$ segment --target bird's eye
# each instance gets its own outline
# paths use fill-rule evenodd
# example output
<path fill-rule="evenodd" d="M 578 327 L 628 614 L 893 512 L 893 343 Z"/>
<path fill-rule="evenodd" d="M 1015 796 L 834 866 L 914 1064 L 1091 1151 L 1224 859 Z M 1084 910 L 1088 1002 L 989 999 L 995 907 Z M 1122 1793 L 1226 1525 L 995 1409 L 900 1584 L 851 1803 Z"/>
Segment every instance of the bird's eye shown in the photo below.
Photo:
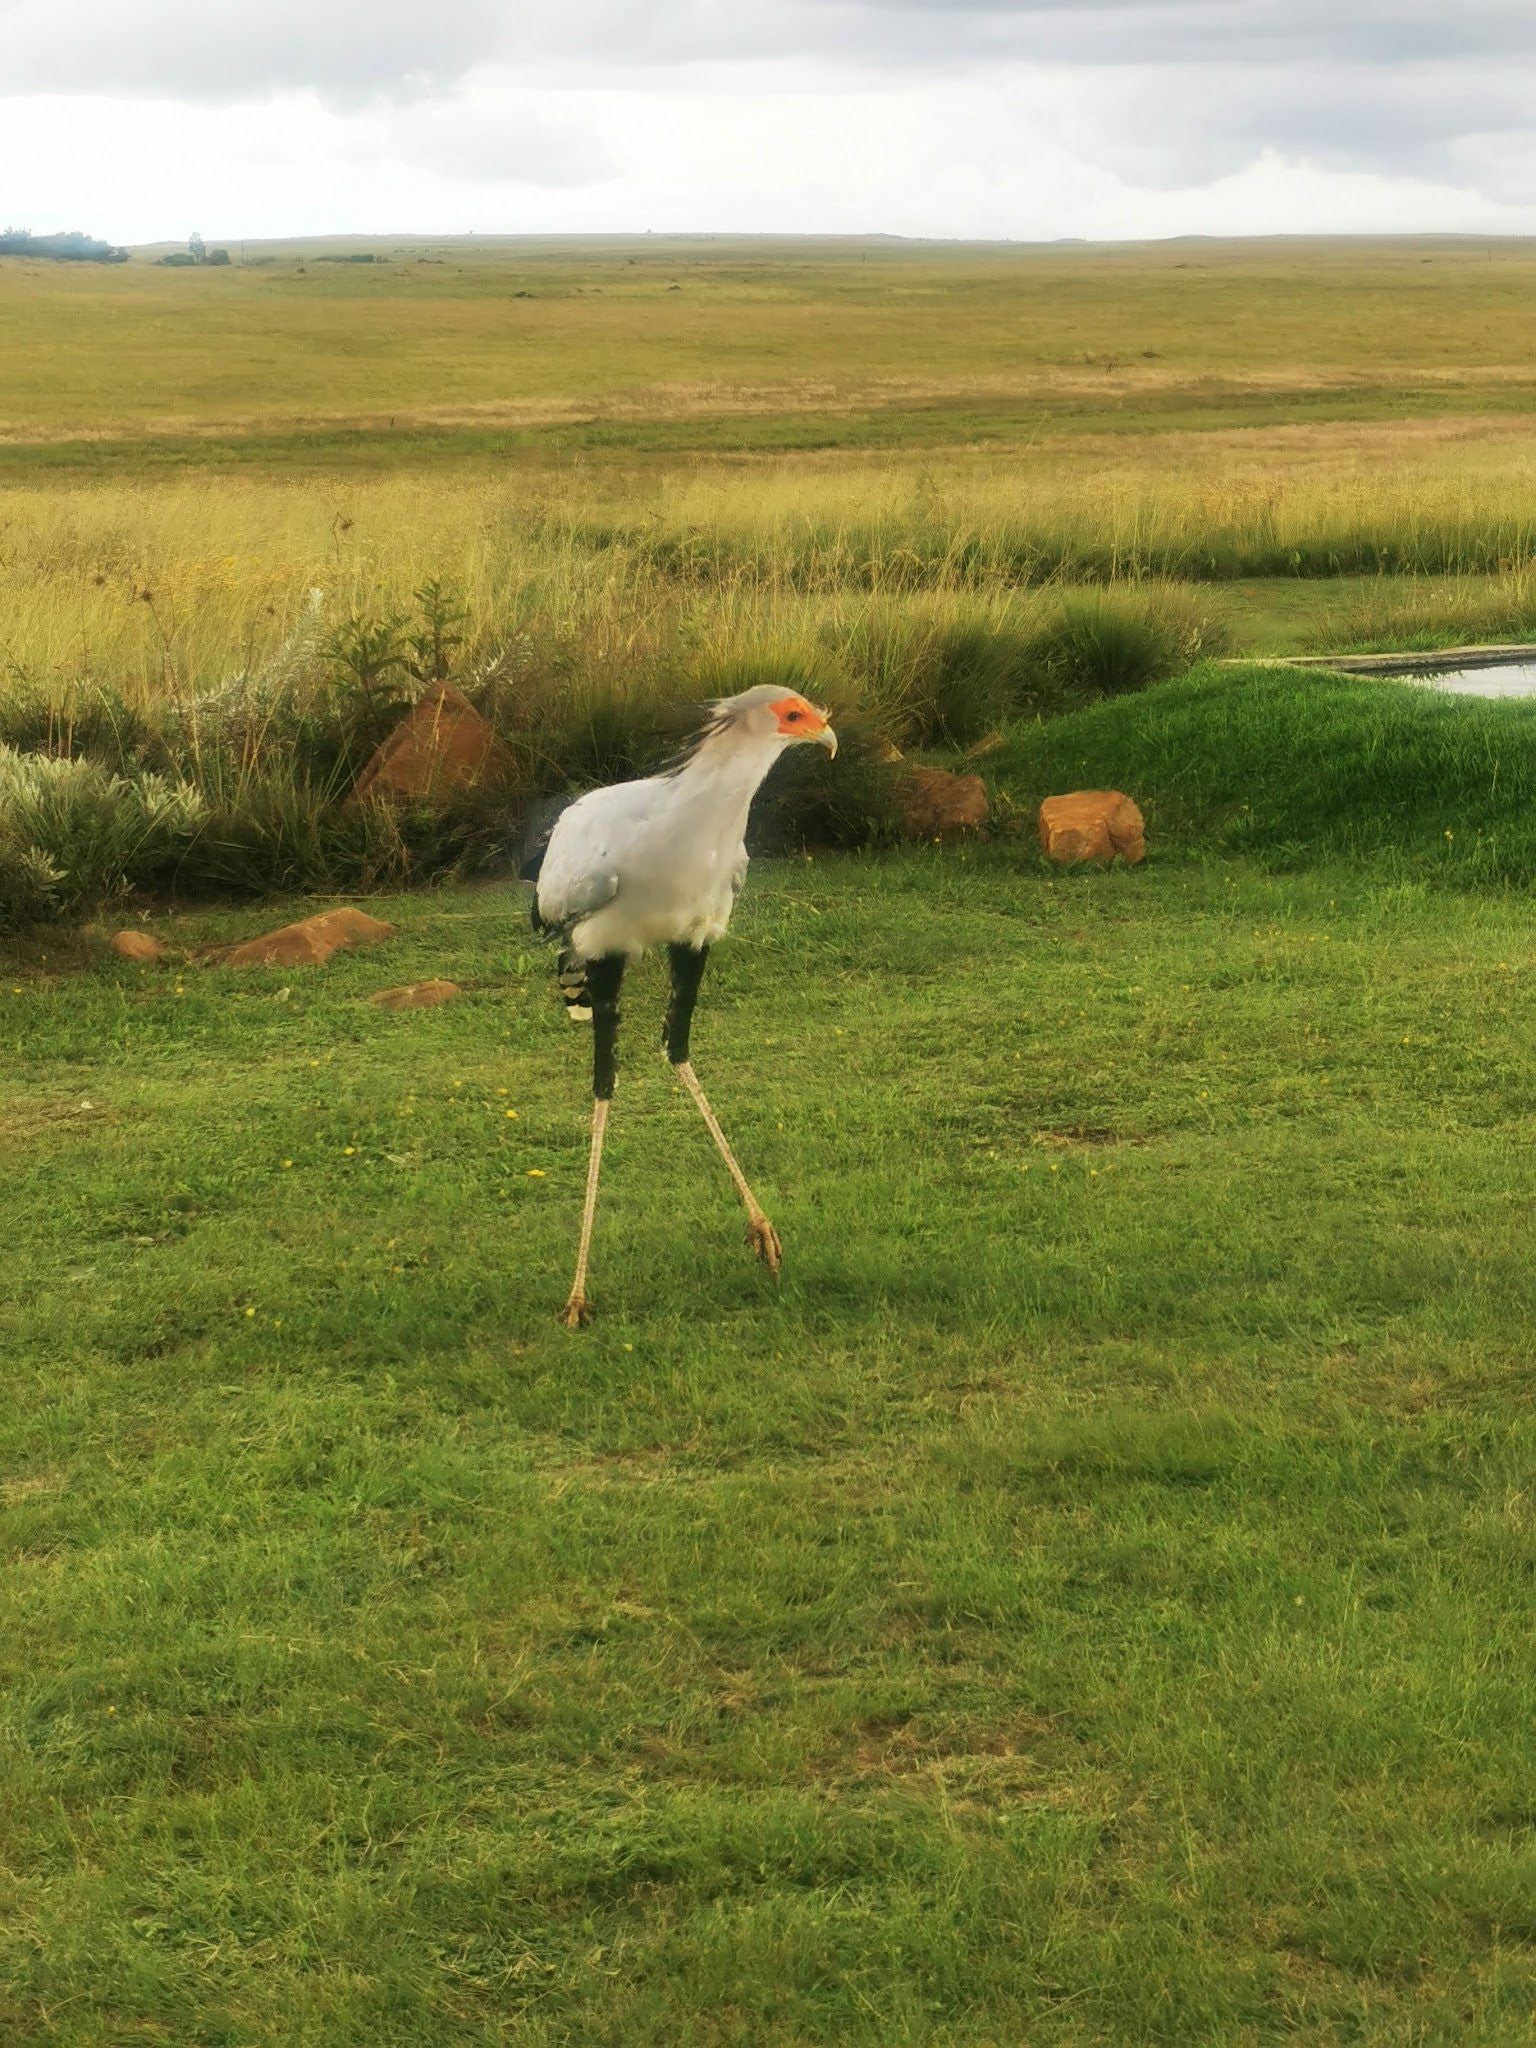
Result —
<path fill-rule="evenodd" d="M 793 723 L 801 720 L 804 716 L 803 712 L 796 710 L 792 710 L 786 714 L 787 722 Z"/>

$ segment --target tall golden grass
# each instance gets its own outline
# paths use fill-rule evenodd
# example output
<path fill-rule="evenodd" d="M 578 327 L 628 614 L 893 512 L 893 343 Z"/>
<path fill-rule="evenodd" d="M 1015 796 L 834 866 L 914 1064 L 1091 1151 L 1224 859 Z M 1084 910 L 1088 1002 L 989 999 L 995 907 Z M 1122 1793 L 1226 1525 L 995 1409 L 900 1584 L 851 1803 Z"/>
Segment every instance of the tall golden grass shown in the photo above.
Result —
<path fill-rule="evenodd" d="M 442 577 L 460 593 L 481 646 L 515 635 L 528 619 L 583 646 L 589 671 L 666 641 L 733 659 L 751 646 L 816 645 L 828 621 L 873 600 L 966 598 L 1006 614 L 1036 591 L 1081 581 L 1305 579 L 1316 586 L 1316 630 L 1301 629 L 1299 645 L 1341 644 L 1360 638 L 1362 608 L 1384 618 L 1399 604 L 1422 634 L 1440 617 L 1459 634 L 1526 616 L 1525 576 L 1536 553 L 1536 464 L 1518 448 L 1470 470 L 1456 450 L 1381 475 L 1334 444 L 1332 463 L 1311 459 L 1288 474 L 1223 466 L 1209 451 L 1099 460 L 1064 475 L 1049 464 L 898 460 L 831 466 L 802 458 L 741 468 L 598 471 L 573 478 L 467 470 L 345 477 L 178 473 L 165 480 L 0 485 L 0 686 L 108 682 L 134 702 L 205 688 L 271 654 L 316 589 L 333 618 L 401 609 L 426 578 Z M 1348 575 L 1384 578 L 1368 603 L 1328 579 Z M 1232 613 L 1241 637 L 1241 597 L 1212 602 Z"/>

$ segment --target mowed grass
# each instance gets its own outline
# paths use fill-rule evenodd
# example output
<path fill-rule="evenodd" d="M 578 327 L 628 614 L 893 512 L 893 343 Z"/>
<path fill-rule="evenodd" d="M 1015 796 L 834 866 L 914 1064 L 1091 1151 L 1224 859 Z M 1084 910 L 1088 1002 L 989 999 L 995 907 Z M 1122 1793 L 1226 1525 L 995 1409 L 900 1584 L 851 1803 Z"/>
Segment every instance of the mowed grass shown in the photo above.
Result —
<path fill-rule="evenodd" d="M 747 1258 L 729 1184 L 656 1053 L 660 972 L 633 978 L 587 1334 L 557 1328 L 584 1178 L 585 1058 L 505 891 L 423 894 L 386 905 L 402 936 L 318 971 L 140 970 L 49 937 L 0 986 L 5 1490 L 0 2035 L 19 2043 L 529 2044 L 1526 2043 L 1536 1911 L 1529 1735 L 1533 1707 L 1530 1058 L 1536 967 L 1526 900 L 1341 865 L 1294 875 L 1162 857 L 1139 872 L 1056 876 L 1002 849 L 761 865 L 707 983 L 696 1061 L 788 1246 L 779 1290 Z M 364 1001 L 383 984 L 441 972 L 470 990 L 440 1011 L 388 1016 Z M 160 921 L 186 946 L 277 922 L 277 909 Z"/>

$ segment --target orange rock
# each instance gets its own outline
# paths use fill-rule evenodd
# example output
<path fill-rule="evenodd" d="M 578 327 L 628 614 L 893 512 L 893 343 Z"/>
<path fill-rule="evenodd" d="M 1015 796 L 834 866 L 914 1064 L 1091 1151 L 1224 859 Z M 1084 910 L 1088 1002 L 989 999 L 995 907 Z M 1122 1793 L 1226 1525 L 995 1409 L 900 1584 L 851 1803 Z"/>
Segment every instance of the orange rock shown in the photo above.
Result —
<path fill-rule="evenodd" d="M 124 930 L 117 933 L 110 942 L 113 951 L 125 959 L 139 964 L 153 964 L 163 961 L 166 956 L 165 949 L 159 941 L 149 934 L 132 930 Z"/>
<path fill-rule="evenodd" d="M 378 991 L 368 999 L 372 1005 L 394 1011 L 437 1006 L 462 993 L 460 986 L 450 980 L 435 979 Z"/>
<path fill-rule="evenodd" d="M 1145 831 L 1143 815 L 1133 800 L 1118 791 L 1080 791 L 1044 799 L 1039 810 L 1039 826 L 1042 848 L 1050 859 L 1064 865 L 1082 861 L 1108 861 L 1118 856 L 1131 864 L 1141 861 L 1145 854 Z"/>
<path fill-rule="evenodd" d="M 430 688 L 391 735 L 379 746 L 361 773 L 351 794 L 354 802 L 387 793 L 417 799 L 437 798 L 476 784 L 504 766 L 505 756 L 489 724 L 457 689 L 443 682 Z"/>
<path fill-rule="evenodd" d="M 237 946 L 216 957 L 218 964 L 240 967 L 251 966 L 321 964 L 342 948 L 377 942 L 395 935 L 396 928 L 349 907 L 314 916 Z"/>
<path fill-rule="evenodd" d="M 898 786 L 903 831 L 907 837 L 920 840 L 951 839 L 978 831 L 989 819 L 989 807 L 984 784 L 979 775 L 962 775 L 935 768 L 914 767 L 903 772 Z"/>

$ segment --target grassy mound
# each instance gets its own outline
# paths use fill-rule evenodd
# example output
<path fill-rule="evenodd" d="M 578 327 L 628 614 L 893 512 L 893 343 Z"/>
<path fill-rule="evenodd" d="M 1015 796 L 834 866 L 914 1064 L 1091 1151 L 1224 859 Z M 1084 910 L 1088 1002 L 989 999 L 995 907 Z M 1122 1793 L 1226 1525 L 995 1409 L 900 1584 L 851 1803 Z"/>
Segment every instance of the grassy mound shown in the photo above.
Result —
<path fill-rule="evenodd" d="M 988 764 L 992 779 L 1027 808 L 1052 790 L 1115 786 L 1137 797 L 1160 844 L 1258 852 L 1285 863 L 1361 855 L 1396 858 L 1422 872 L 1426 864 L 1461 881 L 1526 881 L 1536 874 L 1536 703 L 1470 700 L 1399 682 L 1292 669 L 1230 669 L 1207 663 L 1184 678 L 1129 696 L 1108 699 L 1058 719 L 1017 728 Z"/>

